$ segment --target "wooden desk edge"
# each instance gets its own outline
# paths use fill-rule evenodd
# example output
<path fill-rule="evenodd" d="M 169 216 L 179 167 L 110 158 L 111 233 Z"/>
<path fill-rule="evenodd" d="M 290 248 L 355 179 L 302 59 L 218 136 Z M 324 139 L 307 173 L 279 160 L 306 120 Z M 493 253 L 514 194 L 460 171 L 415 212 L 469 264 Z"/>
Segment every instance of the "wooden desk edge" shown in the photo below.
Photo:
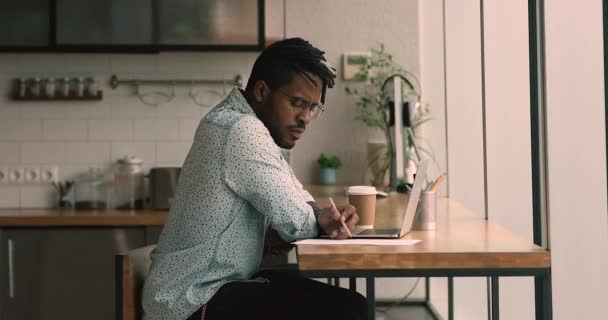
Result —
<path fill-rule="evenodd" d="M 314 254 L 298 255 L 298 266 L 300 270 L 340 270 L 344 269 L 355 270 L 368 270 L 372 269 L 385 270 L 444 269 L 503 269 L 526 268 L 551 268 L 551 255 L 549 251 L 540 251 L 538 252 L 488 252 L 422 253 L 400 253 L 338 254 L 329 259 L 325 254 Z"/>

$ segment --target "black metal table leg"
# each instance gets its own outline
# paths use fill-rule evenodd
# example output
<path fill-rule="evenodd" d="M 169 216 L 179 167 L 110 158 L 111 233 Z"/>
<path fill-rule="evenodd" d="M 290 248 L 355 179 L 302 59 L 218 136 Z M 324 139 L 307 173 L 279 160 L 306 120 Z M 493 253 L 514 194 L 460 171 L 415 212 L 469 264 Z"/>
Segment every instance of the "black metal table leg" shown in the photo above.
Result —
<path fill-rule="evenodd" d="M 486 277 L 486 285 L 487 293 L 486 291 L 487 297 L 486 296 L 487 302 L 487 318 L 488 320 L 492 320 L 492 313 L 491 315 L 492 306 L 490 302 L 491 300 L 491 277 Z"/>
<path fill-rule="evenodd" d="M 350 277 L 349 280 L 349 286 L 350 290 L 355 291 L 357 290 L 356 285 L 357 287 L 356 280 L 358 278 L 352 277 Z"/>
<path fill-rule="evenodd" d="M 552 296 L 551 279 L 551 271 L 548 269 L 545 275 L 535 276 L 535 298 L 536 320 L 552 320 L 552 301 L 551 294 Z"/>
<path fill-rule="evenodd" d="M 453 289 L 454 291 L 453 277 L 448 277 L 448 319 L 450 320 L 454 320 L 454 296 Z"/>
<path fill-rule="evenodd" d="M 366 295 L 368 306 L 368 320 L 374 320 L 375 318 L 375 278 L 373 277 L 366 277 L 366 285 L 367 297 Z"/>
<path fill-rule="evenodd" d="M 340 279 L 339 277 L 335 277 L 334 280 L 334 286 L 339 287 L 340 287 Z"/>
<path fill-rule="evenodd" d="M 430 302 L 430 279 L 427 275 L 427 277 L 425 277 L 425 299 L 424 299 L 427 304 Z"/>
<path fill-rule="evenodd" d="M 499 277 L 495 276 L 491 276 L 491 307 L 492 305 L 491 312 L 491 319 L 494 320 L 499 320 Z"/>

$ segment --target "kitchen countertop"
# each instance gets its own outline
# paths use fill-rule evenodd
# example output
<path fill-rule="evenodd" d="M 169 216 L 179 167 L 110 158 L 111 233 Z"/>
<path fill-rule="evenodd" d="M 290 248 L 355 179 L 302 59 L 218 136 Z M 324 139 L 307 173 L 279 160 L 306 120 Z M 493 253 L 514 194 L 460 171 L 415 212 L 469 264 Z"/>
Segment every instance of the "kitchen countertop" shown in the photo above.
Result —
<path fill-rule="evenodd" d="M 81 211 L 49 209 L 2 209 L 0 212 L 0 228 L 15 227 L 84 227 L 91 226 L 95 227 L 112 226 L 163 226 L 169 213 L 165 210 L 115 210 L 93 211 Z"/>
<path fill-rule="evenodd" d="M 31 227 L 35 228 L 46 227 L 106 227 L 119 226 L 123 227 L 127 226 L 163 226 L 168 216 L 168 210 L 153 210 L 149 209 L 137 210 L 102 210 L 98 211 L 90 210 L 83 210 L 79 211 L 71 210 L 47 209 L 0 209 L 0 228 L 5 228 L 20 227 L 24 228 Z M 327 197 L 335 197 L 339 198 L 345 188 L 341 186 L 306 185 L 305 189 L 309 191 L 322 205 L 329 205 Z"/>

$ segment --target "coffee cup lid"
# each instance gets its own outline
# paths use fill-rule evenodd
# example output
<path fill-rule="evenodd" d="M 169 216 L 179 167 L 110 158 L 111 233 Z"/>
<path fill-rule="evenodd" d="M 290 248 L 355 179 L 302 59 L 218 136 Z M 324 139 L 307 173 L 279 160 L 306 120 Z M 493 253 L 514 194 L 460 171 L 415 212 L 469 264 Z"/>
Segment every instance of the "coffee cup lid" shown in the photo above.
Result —
<path fill-rule="evenodd" d="M 377 192 L 375 187 L 371 186 L 352 186 L 347 189 L 347 194 L 350 195 L 367 195 L 374 194 L 374 196 Z"/>

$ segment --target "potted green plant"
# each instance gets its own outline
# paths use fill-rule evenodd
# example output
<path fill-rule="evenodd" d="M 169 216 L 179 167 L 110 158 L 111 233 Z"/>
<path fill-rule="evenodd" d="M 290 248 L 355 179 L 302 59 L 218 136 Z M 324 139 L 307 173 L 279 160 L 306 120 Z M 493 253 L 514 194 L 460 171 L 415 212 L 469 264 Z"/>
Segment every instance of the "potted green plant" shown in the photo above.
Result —
<path fill-rule="evenodd" d="M 331 184 L 335 184 L 337 180 L 337 172 L 336 174 L 337 169 L 341 167 L 342 163 L 340 159 L 335 155 L 326 155 L 322 153 L 321 154 L 317 161 L 320 166 L 320 183 L 328 185 Z"/>
<path fill-rule="evenodd" d="M 384 45 L 380 43 L 379 47 L 370 49 L 371 55 L 360 67 L 355 77 L 359 82 L 345 88 L 346 94 L 355 97 L 357 111 L 355 119 L 364 123 L 369 127 L 380 130 L 384 135 L 386 142 L 380 143 L 376 142 L 368 144 L 368 166 L 372 174 L 372 184 L 383 188 L 386 174 L 391 165 L 395 148 L 390 127 L 390 113 L 388 109 L 388 103 L 392 90 L 384 90 L 388 79 L 397 75 L 406 82 L 409 92 L 403 92 L 410 97 L 414 97 L 418 102 L 420 97 L 420 87 L 416 77 L 395 62 L 392 55 L 385 50 Z M 414 108 L 410 127 L 412 133 L 404 136 L 404 147 L 406 159 L 412 158 L 414 152 L 413 147 L 416 132 L 420 125 L 431 119 L 428 104 L 419 104 Z M 418 151 L 427 152 L 421 145 L 417 140 Z"/>

